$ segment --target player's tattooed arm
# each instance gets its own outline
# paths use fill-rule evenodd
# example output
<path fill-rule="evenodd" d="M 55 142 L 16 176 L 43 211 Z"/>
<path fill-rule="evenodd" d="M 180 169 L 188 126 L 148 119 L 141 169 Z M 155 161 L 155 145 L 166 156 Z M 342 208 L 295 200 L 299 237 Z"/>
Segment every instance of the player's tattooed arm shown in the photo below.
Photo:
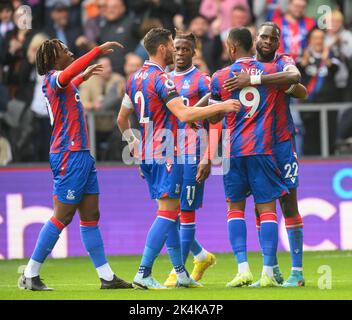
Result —
<path fill-rule="evenodd" d="M 215 115 L 219 113 L 236 112 L 240 111 L 240 104 L 239 100 L 232 99 L 219 103 L 214 104 L 210 106 L 202 107 L 194 107 L 190 108 L 185 106 L 183 103 L 182 98 L 178 97 L 171 100 L 167 103 L 167 106 L 172 113 L 182 122 L 192 122 L 206 119 Z"/>
<path fill-rule="evenodd" d="M 263 75 L 252 76 L 246 73 L 242 72 L 238 72 L 234 73 L 234 77 L 231 78 L 225 81 L 223 87 L 227 90 L 231 92 L 235 90 L 238 90 L 248 86 L 264 84 L 263 85 L 271 84 L 282 85 L 291 85 L 299 83 L 301 77 L 300 73 L 296 67 L 292 66 L 294 68 L 288 68 L 287 70 L 271 74 Z"/>

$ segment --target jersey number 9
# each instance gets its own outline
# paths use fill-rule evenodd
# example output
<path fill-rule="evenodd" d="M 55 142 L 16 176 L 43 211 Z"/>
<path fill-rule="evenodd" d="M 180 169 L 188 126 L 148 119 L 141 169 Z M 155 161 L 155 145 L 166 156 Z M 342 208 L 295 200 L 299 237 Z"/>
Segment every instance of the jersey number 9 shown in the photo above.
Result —
<path fill-rule="evenodd" d="M 258 90 L 254 87 L 245 87 L 240 91 L 239 95 L 239 99 L 242 105 L 246 107 L 252 107 L 249 111 L 245 116 L 245 118 L 251 118 L 254 114 L 258 108 L 260 103 L 260 94 Z"/>

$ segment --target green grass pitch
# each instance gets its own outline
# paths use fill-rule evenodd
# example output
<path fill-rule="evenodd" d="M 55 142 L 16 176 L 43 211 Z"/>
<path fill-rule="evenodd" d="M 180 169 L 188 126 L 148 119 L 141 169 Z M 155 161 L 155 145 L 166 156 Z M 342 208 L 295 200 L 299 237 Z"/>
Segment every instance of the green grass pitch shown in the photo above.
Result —
<path fill-rule="evenodd" d="M 352 299 L 352 251 L 335 251 L 333 252 L 305 252 L 304 257 L 304 273 L 306 281 L 306 287 L 298 288 L 236 288 L 232 289 L 226 288 L 225 284 L 233 278 L 236 270 L 234 257 L 230 254 L 217 254 L 217 264 L 208 270 L 202 280 L 204 288 L 196 289 L 173 289 L 165 291 L 125 290 L 99 290 L 100 283 L 96 273 L 88 257 L 47 260 L 43 268 L 41 276 L 47 285 L 54 288 L 54 292 L 34 292 L 17 289 L 18 269 L 21 265 L 25 264 L 27 260 L 0 261 L 0 300 L 31 299 L 55 300 L 66 299 L 72 299 L 79 300 L 83 299 L 154 300 L 158 299 L 175 300 L 197 299 L 202 300 L 214 300 L 241 299 L 245 300 L 266 299 Z M 120 277 L 132 281 L 140 261 L 140 256 L 116 256 L 108 258 L 112 268 Z M 171 267 L 167 256 L 162 255 L 158 258 L 153 270 L 154 277 L 161 282 L 165 280 Z M 259 277 L 261 269 L 261 255 L 257 253 L 249 253 L 249 261 L 255 280 Z M 285 278 L 289 275 L 290 265 L 290 258 L 288 253 L 279 253 L 280 266 Z M 319 284 L 327 287 L 331 277 L 331 288 L 320 289 Z M 187 263 L 188 271 L 192 270 L 192 259 Z"/>

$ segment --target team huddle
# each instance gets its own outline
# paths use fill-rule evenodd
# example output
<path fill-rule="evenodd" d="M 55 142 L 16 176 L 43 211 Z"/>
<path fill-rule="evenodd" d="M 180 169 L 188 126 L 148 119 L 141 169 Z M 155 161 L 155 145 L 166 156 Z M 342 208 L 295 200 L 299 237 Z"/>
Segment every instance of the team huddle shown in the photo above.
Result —
<path fill-rule="evenodd" d="M 222 157 L 223 179 L 227 208 L 228 236 L 239 270 L 226 287 L 269 287 L 274 286 L 293 287 L 304 286 L 302 263 L 303 245 L 303 223 L 297 207 L 298 164 L 294 138 L 295 130 L 289 106 L 291 96 L 304 99 L 307 91 L 299 82 L 300 75 L 290 55 L 276 53 L 280 43 L 280 30 L 275 24 L 268 22 L 259 27 L 256 42 L 256 52 L 254 56 L 252 35 L 247 28 L 235 28 L 228 35 L 227 46 L 232 65 L 215 72 L 211 78 L 191 64 L 195 52 L 196 40 L 193 34 L 177 32 L 174 40 L 169 30 L 158 28 L 151 29 L 144 38 L 144 46 L 150 56 L 141 68 L 129 78 L 117 121 L 118 126 L 127 142 L 132 155 L 138 159 L 140 173 L 147 183 L 151 199 L 158 201 L 157 217 L 148 232 L 140 266 L 131 284 L 117 277 L 111 269 L 105 256 L 103 243 L 98 224 L 99 218 L 98 197 L 99 191 L 94 159 L 90 156 L 87 129 L 82 105 L 79 99 L 78 85 L 101 70 L 101 65 L 88 66 L 98 55 L 110 53 L 114 47 L 122 47 L 118 42 L 107 42 L 74 61 L 72 54 L 63 43 L 55 39 L 45 41 L 37 53 L 37 66 L 39 74 L 45 75 L 43 88 L 53 129 L 50 153 L 50 163 L 54 177 L 54 215 L 43 227 L 30 260 L 18 283 L 20 288 L 38 291 L 50 290 L 39 277 L 40 268 L 55 245 L 61 232 L 71 221 L 77 209 L 80 216 L 81 239 L 97 271 L 103 289 L 133 288 L 159 290 L 175 287 L 198 288 L 203 286 L 200 281 L 205 271 L 216 262 L 215 256 L 206 250 L 196 239 L 196 211 L 202 206 L 205 181 L 211 172 L 211 161 L 215 147 L 209 143 L 209 131 L 213 130 L 222 135 Z M 259 280 L 254 282 L 247 258 L 245 210 L 246 198 L 252 195 L 254 199 L 257 230 L 263 257 L 263 269 Z M 290 277 L 284 282 L 277 260 L 278 232 L 276 200 L 279 200 L 284 217 L 290 246 L 292 266 Z M 152 276 L 152 266 L 165 244 L 173 268 L 163 285 Z M 135 136 L 128 119 L 135 112 L 139 120 L 140 134 Z M 184 268 L 190 251 L 194 257 L 194 268 L 191 274 Z M 166 73 L 164 68 L 174 63 L 174 71 Z"/>

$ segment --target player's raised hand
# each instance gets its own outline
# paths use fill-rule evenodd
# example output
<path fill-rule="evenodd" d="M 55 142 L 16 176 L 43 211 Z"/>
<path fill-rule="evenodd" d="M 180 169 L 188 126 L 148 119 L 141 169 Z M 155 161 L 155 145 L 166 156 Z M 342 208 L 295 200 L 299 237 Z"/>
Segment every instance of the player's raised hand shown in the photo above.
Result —
<path fill-rule="evenodd" d="M 103 70 L 103 66 L 100 64 L 95 64 L 86 68 L 86 69 L 82 74 L 83 80 L 85 81 L 87 80 L 94 75 L 99 75 Z"/>
<path fill-rule="evenodd" d="M 114 48 L 124 48 L 124 46 L 118 42 L 114 41 L 110 41 L 112 42 L 106 42 L 103 44 L 99 46 L 100 50 L 101 50 L 102 54 L 106 54 L 111 53 L 114 51 Z"/>
<path fill-rule="evenodd" d="M 236 112 L 236 113 L 240 111 L 241 107 L 240 101 L 235 99 L 230 99 L 221 103 L 222 108 L 222 112 L 228 113 L 231 112 Z"/>
<path fill-rule="evenodd" d="M 225 80 L 223 87 L 227 90 L 231 92 L 235 90 L 241 89 L 243 88 L 251 85 L 250 79 L 250 75 L 246 73 L 240 72 L 234 72 L 233 75 L 235 76 L 229 79 Z"/>

